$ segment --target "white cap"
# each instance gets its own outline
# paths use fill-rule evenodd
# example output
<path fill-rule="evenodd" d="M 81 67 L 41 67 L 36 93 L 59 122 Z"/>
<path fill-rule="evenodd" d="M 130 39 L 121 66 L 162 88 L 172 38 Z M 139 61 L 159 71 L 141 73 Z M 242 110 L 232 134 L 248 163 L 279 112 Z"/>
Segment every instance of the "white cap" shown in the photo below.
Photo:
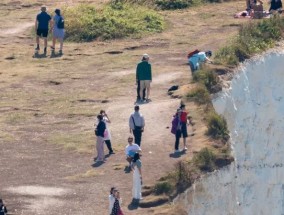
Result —
<path fill-rule="evenodd" d="M 143 53 L 143 58 L 149 58 L 149 55 L 145 53 L 144 55 Z"/>

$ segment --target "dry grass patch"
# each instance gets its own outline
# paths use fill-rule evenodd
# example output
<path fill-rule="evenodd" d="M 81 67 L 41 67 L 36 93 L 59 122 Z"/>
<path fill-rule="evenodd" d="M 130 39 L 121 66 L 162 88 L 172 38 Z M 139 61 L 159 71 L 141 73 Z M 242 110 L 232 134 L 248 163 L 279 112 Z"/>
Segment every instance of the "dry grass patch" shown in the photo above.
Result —
<path fill-rule="evenodd" d="M 87 171 L 84 173 L 80 173 L 72 176 L 68 176 L 64 178 L 71 181 L 77 181 L 82 179 L 91 178 L 98 176 L 100 176 L 104 175 L 104 172 L 102 171 L 97 170 L 99 169 L 92 169 Z"/>
<path fill-rule="evenodd" d="M 61 146 L 65 149 L 74 150 L 78 152 L 91 153 L 93 153 L 94 149 L 95 139 L 95 134 L 92 132 L 82 132 L 74 133 L 74 131 L 70 130 L 71 131 L 66 131 L 58 133 L 58 132 L 51 133 L 47 140 L 49 143 L 56 144 Z"/>

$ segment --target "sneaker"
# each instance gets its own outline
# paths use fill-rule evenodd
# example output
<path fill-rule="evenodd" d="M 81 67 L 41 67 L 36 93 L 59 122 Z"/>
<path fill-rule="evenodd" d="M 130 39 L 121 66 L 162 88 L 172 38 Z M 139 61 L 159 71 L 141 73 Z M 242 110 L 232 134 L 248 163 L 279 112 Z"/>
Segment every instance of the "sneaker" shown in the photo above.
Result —
<path fill-rule="evenodd" d="M 40 47 L 38 46 L 34 49 L 37 51 L 41 50 L 40 49 Z"/>
<path fill-rule="evenodd" d="M 186 147 L 184 147 L 184 151 L 187 151 L 189 149 Z"/>
<path fill-rule="evenodd" d="M 51 50 L 54 51 L 56 49 L 52 46 L 50 46 Z"/>
<path fill-rule="evenodd" d="M 175 153 L 179 153 L 181 151 L 179 150 L 175 150 Z"/>
<path fill-rule="evenodd" d="M 108 153 L 111 154 L 109 155 L 114 154 L 116 153 L 112 151 Z"/>

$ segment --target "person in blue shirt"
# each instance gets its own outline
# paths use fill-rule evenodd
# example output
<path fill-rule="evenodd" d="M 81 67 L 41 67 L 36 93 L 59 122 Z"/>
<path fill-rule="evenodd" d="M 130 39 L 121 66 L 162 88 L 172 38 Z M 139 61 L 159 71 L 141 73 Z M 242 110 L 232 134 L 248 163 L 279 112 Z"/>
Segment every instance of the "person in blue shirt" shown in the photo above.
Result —
<path fill-rule="evenodd" d="M 192 73 L 193 72 L 199 69 L 200 67 L 200 63 L 207 61 L 211 63 L 213 62 L 208 58 L 212 56 L 212 52 L 211 51 L 207 51 L 205 52 L 199 52 L 190 57 L 188 60 Z"/>
<path fill-rule="evenodd" d="M 50 20 L 51 22 L 51 17 L 46 11 L 46 6 L 42 6 L 41 9 L 41 13 L 38 14 L 36 18 L 35 23 L 36 39 L 37 46 L 35 50 L 38 51 L 40 50 L 39 42 L 39 38 L 42 37 L 44 38 L 44 54 L 46 54 L 47 48 L 47 38 L 49 30 Z"/>

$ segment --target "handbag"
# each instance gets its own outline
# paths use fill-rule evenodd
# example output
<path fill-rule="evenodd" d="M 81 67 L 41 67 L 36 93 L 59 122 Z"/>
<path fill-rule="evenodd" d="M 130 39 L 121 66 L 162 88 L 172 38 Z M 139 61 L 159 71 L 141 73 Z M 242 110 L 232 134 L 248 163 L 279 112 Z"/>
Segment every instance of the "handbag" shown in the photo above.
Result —
<path fill-rule="evenodd" d="M 124 215 L 121 209 L 122 208 L 119 208 L 118 213 L 117 215 Z"/>

